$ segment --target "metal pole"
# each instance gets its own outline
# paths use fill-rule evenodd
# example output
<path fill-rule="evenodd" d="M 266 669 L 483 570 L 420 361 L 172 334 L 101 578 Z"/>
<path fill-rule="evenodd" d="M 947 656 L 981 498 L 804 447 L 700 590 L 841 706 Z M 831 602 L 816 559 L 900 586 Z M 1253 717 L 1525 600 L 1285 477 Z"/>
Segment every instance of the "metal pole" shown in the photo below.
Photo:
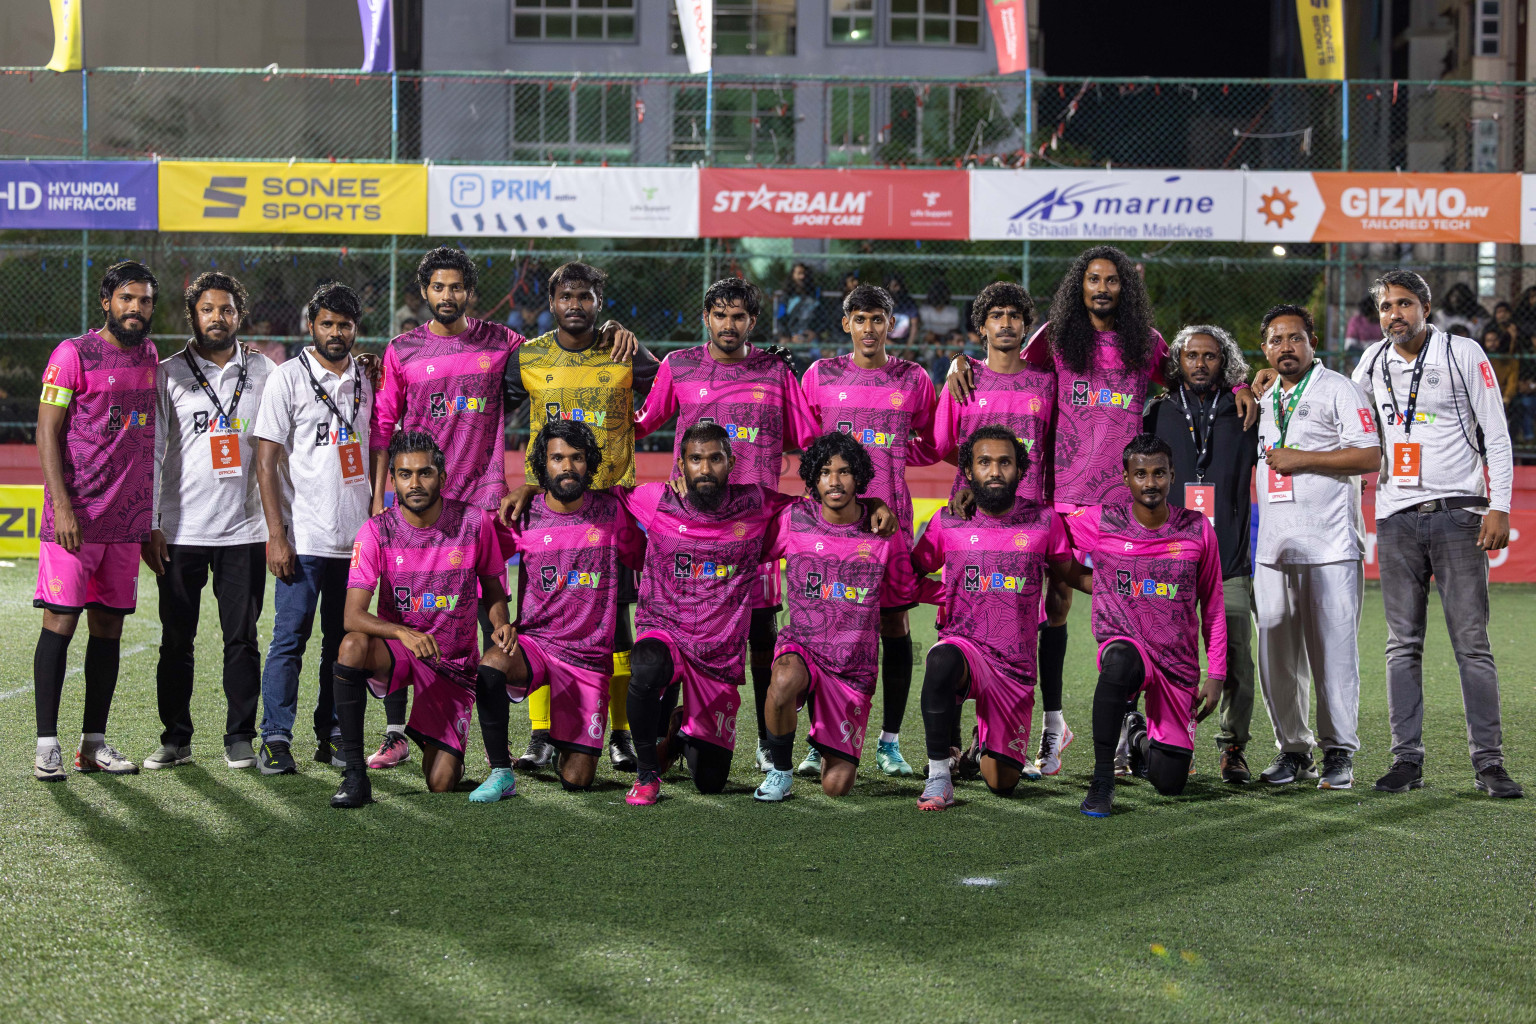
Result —
<path fill-rule="evenodd" d="M 705 164 L 712 162 L 713 148 L 713 70 L 712 66 L 707 70 L 706 81 L 705 139 Z"/>
<path fill-rule="evenodd" d="M 399 306 L 400 298 L 398 294 L 398 236 L 393 233 L 390 237 L 389 297 L 386 327 L 382 334 L 392 335 L 394 331 L 393 313 Z M 398 71 L 391 70 L 391 116 L 390 161 L 393 163 L 398 161 L 399 99 Z"/>
<path fill-rule="evenodd" d="M 1336 349 L 1342 352 L 1344 345 L 1344 334 L 1348 316 L 1347 293 L 1347 243 L 1339 242 L 1336 249 L 1338 278 L 1337 285 L 1338 303 Z M 1349 168 L 1349 83 L 1346 78 L 1341 84 L 1341 154 L 1340 161 L 1341 171 L 1347 172 Z M 1341 365 L 1335 368 L 1342 372 L 1347 372 L 1345 367 Z"/>
<path fill-rule="evenodd" d="M 81 293 L 80 314 L 80 332 L 82 336 L 89 328 L 90 313 L 88 264 L 89 260 L 89 230 L 81 230 L 80 270 Z M 88 92 L 88 76 L 84 60 L 84 38 L 81 39 L 82 65 L 80 72 L 81 83 L 82 159 L 89 159 L 88 127 L 89 123 Z"/>
<path fill-rule="evenodd" d="M 1033 131 L 1032 68 L 1026 68 L 1024 82 L 1025 125 L 1024 144 L 1024 163 L 1026 167 L 1030 165 Z M 1026 267 L 1025 278 L 1025 286 L 1027 291 L 1028 272 Z"/>

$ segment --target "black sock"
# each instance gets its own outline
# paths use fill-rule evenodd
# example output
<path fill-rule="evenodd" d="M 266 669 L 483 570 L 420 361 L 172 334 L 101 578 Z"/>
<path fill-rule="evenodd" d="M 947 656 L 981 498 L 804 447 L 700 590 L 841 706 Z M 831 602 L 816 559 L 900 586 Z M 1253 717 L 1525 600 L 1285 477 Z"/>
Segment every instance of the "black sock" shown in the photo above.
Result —
<path fill-rule="evenodd" d="M 641 640 L 631 651 L 631 675 L 626 705 L 638 762 L 637 781 L 646 782 L 659 777 L 659 761 L 657 751 L 657 740 L 665 722 L 666 706 L 659 698 L 670 683 L 674 668 L 669 650 L 665 644 L 654 640 Z"/>
<path fill-rule="evenodd" d="M 506 690 L 508 679 L 504 672 L 480 664 L 477 673 L 476 697 L 482 737 L 488 762 L 492 768 L 511 768 L 512 762 L 509 746 L 509 717 L 510 701 Z"/>
<path fill-rule="evenodd" d="M 57 737 L 59 709 L 66 667 L 67 651 L 72 638 L 43 628 L 34 655 L 34 693 L 38 737 Z"/>
<path fill-rule="evenodd" d="M 958 718 L 957 695 L 966 677 L 967 668 L 963 653 L 952 644 L 939 644 L 930 649 L 926 662 L 924 679 L 920 699 L 927 755 L 930 761 L 942 761 L 950 756 L 950 740 L 953 729 L 953 721 Z"/>
<path fill-rule="evenodd" d="M 882 730 L 891 733 L 900 733 L 911 686 L 913 662 L 910 634 L 899 637 L 882 637 L 882 679 L 883 695 Z"/>
<path fill-rule="evenodd" d="M 1038 686 L 1043 712 L 1058 712 L 1062 710 L 1063 676 L 1068 639 L 1067 624 L 1056 626 L 1046 625 L 1039 630 L 1038 647 Z"/>
<path fill-rule="evenodd" d="M 780 771 L 791 771 L 795 732 L 793 728 L 789 733 L 782 735 L 767 731 L 765 744 L 772 758 L 774 769 Z"/>
<path fill-rule="evenodd" d="M 765 743 L 768 735 L 765 720 L 765 710 L 766 697 L 771 683 L 773 654 L 778 634 L 777 627 L 777 613 L 772 609 L 754 609 L 751 613 L 749 628 L 749 648 L 750 668 L 759 743 Z"/>
<path fill-rule="evenodd" d="M 347 771 L 366 770 L 366 763 L 363 752 L 363 735 L 366 698 L 367 674 L 364 670 L 338 664 L 334 669 L 334 691 L 336 713 L 341 734 L 340 747 Z"/>
<path fill-rule="evenodd" d="M 1140 654 L 1128 644 L 1116 642 L 1106 647 L 1100 659 L 1101 668 L 1092 706 L 1092 726 L 1095 761 L 1094 774 L 1095 778 L 1114 779 L 1114 755 L 1131 696 L 1138 692 L 1144 673 Z"/>
<path fill-rule="evenodd" d="M 119 677 L 120 657 L 120 640 L 88 636 L 84 665 L 85 694 L 84 698 L 83 733 L 105 733 L 111 705 Z"/>
<path fill-rule="evenodd" d="M 397 731 L 403 732 L 403 728 L 407 719 L 407 690 L 403 688 L 390 694 L 383 699 L 387 726 L 395 726 Z"/>

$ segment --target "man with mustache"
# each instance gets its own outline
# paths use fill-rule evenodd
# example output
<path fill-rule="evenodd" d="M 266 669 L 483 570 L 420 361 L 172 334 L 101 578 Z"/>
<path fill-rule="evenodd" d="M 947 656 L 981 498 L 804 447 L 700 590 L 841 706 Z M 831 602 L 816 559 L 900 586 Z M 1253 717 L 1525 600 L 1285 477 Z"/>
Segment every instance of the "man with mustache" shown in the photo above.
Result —
<path fill-rule="evenodd" d="M 817 432 L 813 415 L 791 367 L 781 355 L 752 346 L 749 340 L 761 311 L 761 294 L 747 281 L 733 277 L 714 282 L 704 295 L 701 313 L 709 339 L 705 344 L 669 353 L 660 365 L 654 384 L 635 422 L 635 437 L 644 438 L 676 415 L 674 479 L 682 473 L 682 437 L 694 424 L 713 423 L 724 427 L 733 455 L 732 482 L 737 485 L 757 485 L 777 492 L 786 449 L 803 448 Z M 748 640 L 758 731 L 758 769 L 769 770 L 763 707 L 770 680 L 781 595 L 777 563 L 758 569 L 758 587 L 752 592 Z"/>
<path fill-rule="evenodd" d="M 481 688 L 477 696 L 482 736 L 493 772 L 468 798 L 474 803 L 494 803 L 516 792 L 508 741 L 508 701 L 536 689 L 546 693 L 549 741 L 560 751 L 559 774 L 565 789 L 577 792 L 591 787 L 602 750 L 614 660 L 611 638 L 616 634 L 621 567 L 640 567 L 645 540 L 616 495 L 591 488 L 605 457 L 593 430 L 581 420 L 550 419 L 530 444 L 533 473 L 544 493 L 530 502 L 526 514 L 504 525 L 511 544 L 502 555 L 520 554 L 518 613 L 506 688 Z"/>
<path fill-rule="evenodd" d="M 1213 529 L 1204 514 L 1167 503 L 1172 483 L 1172 452 L 1166 442 L 1143 432 L 1124 447 L 1122 481 L 1132 500 L 1084 508 L 1067 515 L 1065 524 L 1074 547 L 1093 558 L 1086 580 L 1075 573 L 1070 581 L 1076 589 L 1092 589 L 1092 631 L 1097 641 L 1099 676 L 1093 702 L 1092 729 L 1095 764 L 1088 794 L 1079 808 L 1087 817 L 1104 818 L 1112 813 L 1115 789 L 1115 753 L 1118 736 L 1128 734 L 1131 775 L 1146 778 L 1161 795 L 1178 795 L 1187 784 L 1197 723 L 1215 709 L 1224 687 L 1226 644 L 1219 546 Z M 1203 636 L 1208 664 L 1207 681 L 1200 683 L 1199 641 Z M 1135 710 L 1141 693 L 1146 692 L 1146 714 Z"/>
<path fill-rule="evenodd" d="M 1314 356 L 1314 326 L 1310 311 L 1298 305 L 1277 305 L 1260 321 L 1264 352 L 1280 379 L 1262 409 L 1259 430 L 1264 457 L 1254 587 L 1257 620 L 1260 684 L 1274 730 L 1277 755 L 1259 777 L 1268 784 L 1280 784 L 1317 779 L 1320 789 L 1352 789 L 1352 755 L 1358 748 L 1359 669 L 1358 630 L 1363 594 L 1364 531 L 1359 476 L 1379 468 L 1381 450 L 1375 421 L 1363 391 L 1348 378 L 1323 366 Z M 1316 735 L 1307 725 L 1308 689 L 1317 691 Z M 1321 776 L 1311 756 L 1314 742 L 1323 752 Z"/>
<path fill-rule="evenodd" d="M 211 574 L 223 641 L 222 675 L 227 707 L 223 744 L 226 763 L 231 768 L 255 767 L 256 712 L 260 693 L 260 656 L 256 634 L 265 592 L 267 529 L 258 488 L 254 423 L 273 364 L 266 356 L 243 348 L 236 339 L 247 309 L 246 291 L 237 279 L 216 270 L 200 274 L 185 291 L 185 317 L 194 335 L 183 350 L 159 363 L 156 430 L 157 506 L 148 562 L 157 574 L 162 634 L 156 675 L 158 708 L 164 727 L 159 748 L 142 762 L 149 769 L 171 768 L 191 761 L 194 654 L 202 592 Z"/>
<path fill-rule="evenodd" d="M 301 668 L 318 609 L 322 621 L 319 684 L 313 720 L 317 745 L 314 762 L 342 767 L 332 691 L 334 658 L 345 634 L 344 615 L 350 546 L 369 515 L 368 428 L 374 400 L 366 372 L 352 355 L 363 307 L 356 293 L 345 285 L 332 282 L 319 286 L 305 309 L 312 344 L 279 366 L 268 379 L 254 429 L 259 444 L 256 469 L 269 539 L 266 551 L 267 570 L 276 578 L 274 623 L 262 679 L 263 720 L 259 765 L 262 775 L 294 774 L 296 766 L 291 749 Z"/>
<path fill-rule="evenodd" d="M 909 456 L 919 458 L 934 430 L 935 393 L 926 372 L 915 363 L 888 355 L 886 344 L 895 302 L 884 288 L 858 284 L 843 300 L 843 329 L 852 337 L 852 353 L 815 362 L 807 371 L 802 384 L 820 430 L 847 433 L 865 446 L 875 470 L 868 494 L 890 504 L 907 536 L 913 530 L 913 506 L 904 475 Z M 876 748 L 876 766 L 889 776 L 911 776 L 913 771 L 900 752 L 899 736 L 911 687 L 913 657 L 907 608 L 882 609 L 882 729 Z M 817 767 L 817 752 L 813 749 L 802 769 Z"/>
<path fill-rule="evenodd" d="M 1184 326 L 1172 343 L 1165 373 L 1166 393 L 1151 401 L 1143 418 L 1144 429 L 1167 442 L 1173 452 L 1174 481 L 1171 496 L 1175 503 L 1204 513 L 1211 520 L 1220 544 L 1227 637 L 1228 674 L 1219 712 L 1220 722 L 1215 741 L 1220 753 L 1220 774 L 1225 783 L 1246 784 L 1252 779 L 1246 757 L 1254 695 L 1254 663 L 1251 650 L 1253 589 L 1251 562 L 1251 487 L 1258 447 L 1257 429 L 1245 426 L 1231 389 L 1246 380 L 1249 371 L 1240 349 L 1227 331 L 1215 325 Z M 1129 771 L 1129 748 L 1117 750 L 1117 775 Z"/>
<path fill-rule="evenodd" d="M 384 508 L 386 451 L 396 428 L 432 436 L 447 458 L 446 496 L 495 513 L 506 493 L 503 381 L 509 357 L 526 339 L 503 325 L 465 315 L 476 297 L 478 267 L 464 251 L 443 245 L 426 253 L 417 265 L 416 282 L 432 316 L 428 322 L 392 340 L 386 350 L 370 435 L 373 488 L 372 512 L 376 515 Z M 409 744 L 405 741 L 403 691 L 386 703 L 388 726 L 383 743 L 370 760 L 370 767 L 387 768 L 409 757 Z M 634 355 L 634 335 L 618 330 L 611 355 L 620 362 Z"/>
<path fill-rule="evenodd" d="M 579 261 L 557 266 L 548 279 L 548 301 L 556 329 L 527 341 L 510 356 L 505 374 L 505 409 L 514 410 L 528 403 L 530 438 L 537 437 L 549 422 L 570 421 L 583 423 L 592 431 L 603 457 L 589 466 L 592 489 L 634 485 L 635 401 L 649 395 L 660 363 L 641 345 L 630 362 L 616 360 L 602 339 L 597 320 L 604 306 L 605 272 Z M 609 760 L 618 771 L 634 772 L 637 766 L 626 711 L 632 631 L 627 606 L 635 603 L 636 585 L 632 570 L 620 569 L 618 575 L 620 612 L 616 617 L 612 647 L 614 669 L 607 706 L 612 728 L 609 741 Z M 518 768 L 544 767 L 556 753 L 550 742 L 550 690 L 542 685 L 529 694 L 527 705 L 532 732 L 525 752 L 518 760 Z M 530 444 L 524 471 L 526 480 L 539 479 Z"/>
<path fill-rule="evenodd" d="M 98 290 L 106 325 L 60 343 L 52 352 L 43 376 L 36 439 L 45 484 L 37 584 L 33 604 L 43 610 L 42 628 L 33 658 L 37 737 L 34 777 L 42 781 L 62 781 L 67 777 L 58 736 L 58 716 L 66 670 L 66 655 L 83 611 L 89 631 L 84 663 L 84 712 L 82 737 L 73 762 L 76 771 L 133 774 L 139 768 L 105 741 L 105 730 L 120 668 L 120 640 L 124 617 L 136 609 L 139 555 L 147 557 L 154 500 L 155 377 L 158 355 L 148 333 L 158 293 L 157 280 L 144 265 L 128 260 L 109 267 Z"/>
<path fill-rule="evenodd" d="M 1029 761 L 1029 740 L 1034 699 L 1036 635 L 1046 579 L 1066 581 L 1075 570 L 1071 548 L 1058 513 L 1018 494 L 1030 455 L 1011 427 L 994 424 L 976 428 L 961 445 L 957 459 L 975 498 L 975 515 L 969 519 L 944 507 L 936 512 L 913 550 L 912 562 L 917 573 L 944 572 L 941 587 L 924 582 L 924 599 L 944 607 L 938 642 L 928 652 L 921 699 L 929 776 L 917 805 L 920 811 L 943 811 L 955 803 L 951 771 L 951 739 L 963 701 L 976 701 L 979 770 L 991 792 L 1010 796 Z"/>
<path fill-rule="evenodd" d="M 447 460 L 432 438 L 422 432 L 402 431 L 391 438 L 385 461 L 398 497 L 396 504 L 364 523 L 353 546 L 345 619 L 348 632 L 339 649 L 334 674 L 334 691 L 345 766 L 341 786 L 331 799 L 333 809 L 358 808 L 373 801 L 362 747 L 365 689 L 378 698 L 408 687 L 415 692 L 406 733 L 421 746 L 423 775 L 430 793 L 451 792 L 462 778 L 466 735 L 477 692 L 506 691 L 517 637 L 509 618 L 503 559 L 492 514 L 469 503 L 444 497 Z M 482 656 L 476 639 L 477 607 L 486 604 L 493 634 Z M 377 614 L 369 611 L 378 590 Z"/>

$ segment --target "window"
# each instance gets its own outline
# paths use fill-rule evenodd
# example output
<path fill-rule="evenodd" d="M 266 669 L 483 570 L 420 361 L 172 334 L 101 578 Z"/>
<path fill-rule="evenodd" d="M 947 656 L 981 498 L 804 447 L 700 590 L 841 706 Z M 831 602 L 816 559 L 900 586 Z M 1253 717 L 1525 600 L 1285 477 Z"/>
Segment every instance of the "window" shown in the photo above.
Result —
<path fill-rule="evenodd" d="M 874 45 L 874 0 L 829 0 L 829 41 L 836 45 Z"/>
<path fill-rule="evenodd" d="M 981 17 L 980 0 L 890 0 L 889 42 L 899 45 L 953 45 L 977 47 L 981 46 L 980 23 Z"/>
<path fill-rule="evenodd" d="M 717 164 L 791 164 L 795 160 L 794 90 L 788 87 L 720 86 L 715 87 L 713 162 Z M 676 86 L 673 93 L 673 123 L 671 156 L 673 163 L 688 163 L 703 159 L 705 152 L 705 87 L 701 84 Z"/>
<path fill-rule="evenodd" d="M 1501 14 L 1501 0 L 1477 0 L 1476 6 L 1475 49 L 1474 56 L 1492 56 L 1496 57 L 1500 55 Z"/>
<path fill-rule="evenodd" d="M 510 160 L 536 162 L 627 162 L 632 159 L 633 89 L 627 84 L 579 84 L 572 89 L 567 83 L 514 83 L 512 93 Z"/>
<path fill-rule="evenodd" d="M 720 56 L 793 56 L 795 52 L 795 33 L 796 23 L 795 0 L 715 0 L 714 53 Z M 683 54 L 684 48 L 674 3 L 670 5 L 672 33 L 671 51 L 675 54 Z"/>
<path fill-rule="evenodd" d="M 513 0 L 511 34 L 513 40 L 580 41 L 632 41 L 635 37 L 635 0 Z"/>
<path fill-rule="evenodd" d="M 873 86 L 850 86 L 832 85 L 827 88 L 828 105 L 827 116 L 827 164 L 832 165 L 866 165 L 872 162 L 872 145 L 874 133 L 874 109 L 875 91 Z"/>

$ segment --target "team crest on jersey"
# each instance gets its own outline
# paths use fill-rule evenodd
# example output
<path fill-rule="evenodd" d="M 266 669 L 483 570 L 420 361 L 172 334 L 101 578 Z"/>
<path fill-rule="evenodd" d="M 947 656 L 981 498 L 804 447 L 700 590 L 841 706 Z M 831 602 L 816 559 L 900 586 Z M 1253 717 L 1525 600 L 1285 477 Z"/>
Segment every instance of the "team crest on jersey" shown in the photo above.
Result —
<path fill-rule="evenodd" d="M 744 523 L 738 521 L 732 525 L 732 532 L 735 537 L 739 539 L 745 536 L 747 529 Z"/>
<path fill-rule="evenodd" d="M 606 386 L 610 384 L 612 379 L 611 374 L 606 370 L 602 370 L 597 375 L 597 381 L 602 386 Z"/>
<path fill-rule="evenodd" d="M 1438 387 L 1441 379 L 1437 371 L 1432 370 L 1427 373 L 1425 379 L 1425 383 L 1431 387 Z"/>
<path fill-rule="evenodd" d="M 871 560 L 873 552 L 872 545 L 867 542 L 860 542 L 857 546 L 854 553 L 854 557 L 861 560 Z"/>
<path fill-rule="evenodd" d="M 595 546 L 599 544 L 601 540 L 601 531 L 595 526 L 590 526 L 586 534 L 586 539 L 588 543 Z"/>
<path fill-rule="evenodd" d="M 754 403 L 761 403 L 765 400 L 766 394 L 764 390 L 761 386 L 754 386 L 751 391 L 751 396 Z"/>
<path fill-rule="evenodd" d="M 889 397 L 890 404 L 894 407 L 900 408 L 904 401 L 904 396 L 898 391 L 892 391 Z"/>
<path fill-rule="evenodd" d="M 1024 549 L 1028 548 L 1030 541 L 1028 533 L 1020 532 L 1015 534 L 1012 539 L 1014 544 L 1017 548 Z"/>
<path fill-rule="evenodd" d="M 463 552 L 459 548 L 455 548 L 450 551 L 448 558 L 449 564 L 454 568 L 458 568 L 463 564 L 464 558 Z"/>
<path fill-rule="evenodd" d="M 57 596 L 62 592 L 63 586 L 63 582 L 61 578 L 57 577 L 49 578 L 48 584 L 49 590 L 53 595 Z"/>
<path fill-rule="evenodd" d="M 1027 407 L 1028 411 L 1032 414 L 1038 414 L 1041 410 L 1043 406 L 1041 399 L 1037 396 L 1029 396 Z"/>
<path fill-rule="evenodd" d="M 1178 558 L 1182 556 L 1183 548 L 1180 542 L 1176 541 L 1172 541 L 1168 543 L 1166 550 L 1170 558 Z"/>
<path fill-rule="evenodd" d="M 1303 403 L 1297 411 L 1297 415 L 1304 420 L 1310 416 L 1310 403 Z"/>
<path fill-rule="evenodd" d="M 482 371 L 490 369 L 491 364 L 491 358 L 487 355 L 481 355 L 478 360 L 477 365 Z"/>

